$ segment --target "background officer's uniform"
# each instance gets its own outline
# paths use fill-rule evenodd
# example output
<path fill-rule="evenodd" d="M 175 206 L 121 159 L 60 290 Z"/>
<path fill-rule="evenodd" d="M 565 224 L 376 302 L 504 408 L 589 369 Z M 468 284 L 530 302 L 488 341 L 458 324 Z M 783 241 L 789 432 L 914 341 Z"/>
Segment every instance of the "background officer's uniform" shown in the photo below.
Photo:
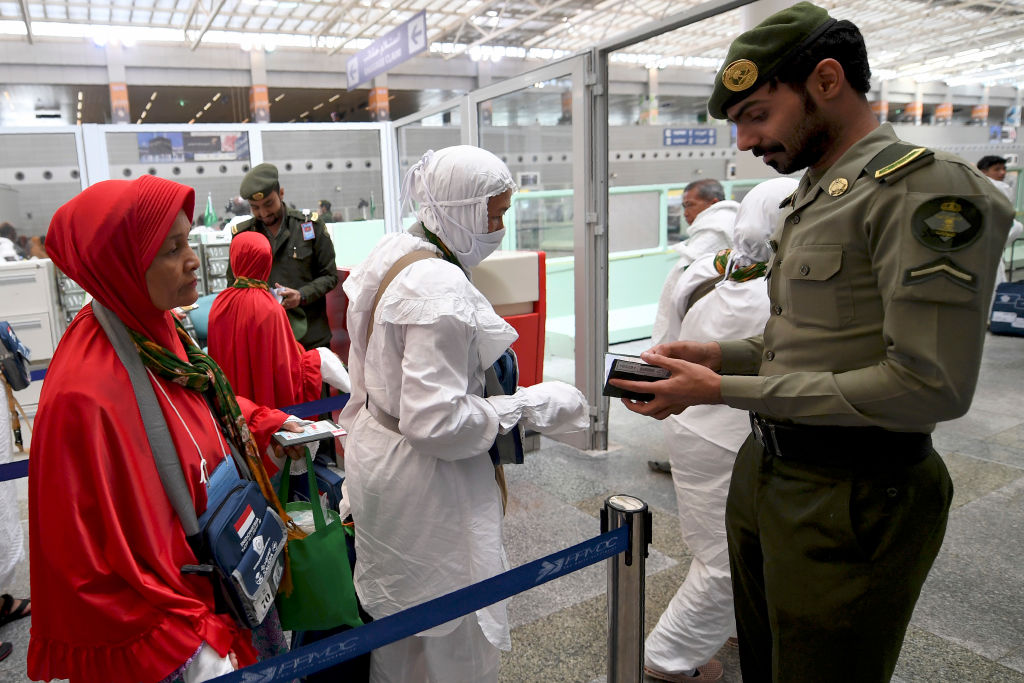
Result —
<path fill-rule="evenodd" d="M 771 316 L 761 337 L 722 342 L 721 391 L 725 404 L 751 411 L 754 432 L 738 454 L 727 506 L 727 527 L 744 681 L 877 681 L 891 678 L 913 607 L 943 539 L 953 485 L 929 438 L 937 421 L 956 418 L 968 410 L 976 383 L 995 272 L 1012 219 L 1013 209 L 992 183 L 959 157 L 898 142 L 890 126 L 884 124 L 857 142 L 825 172 L 805 174 L 772 241 L 775 254 L 768 268 Z M 782 38 L 796 45 L 819 28 L 821 14 L 806 22 L 809 4 L 802 3 L 764 21 L 762 27 L 786 13 L 801 35 Z M 717 85 L 708 108 L 722 119 L 730 93 Z M 743 35 L 732 45 L 723 73 L 745 55 Z M 764 51 L 783 48 L 760 41 Z"/>
<path fill-rule="evenodd" d="M 265 235 L 270 242 L 273 254 L 273 262 L 268 282 L 272 288 L 277 283 L 298 290 L 302 298 L 300 305 L 286 311 L 297 339 L 307 349 L 330 346 L 331 333 L 326 310 L 326 294 L 338 285 L 334 246 L 324 224 L 315 214 L 308 216 L 299 211 L 287 208 L 281 199 L 285 212 L 277 236 L 272 236 L 261 221 L 254 218 L 238 224 L 233 228 L 233 234 L 252 230 Z M 268 192 L 278 182 L 275 168 L 272 183 L 253 191 L 255 185 L 243 186 L 243 196 L 248 200 L 254 191 Z M 233 275 L 229 270 L 228 280 L 233 282 Z M 245 177 L 251 184 L 250 176 L 258 167 Z"/>

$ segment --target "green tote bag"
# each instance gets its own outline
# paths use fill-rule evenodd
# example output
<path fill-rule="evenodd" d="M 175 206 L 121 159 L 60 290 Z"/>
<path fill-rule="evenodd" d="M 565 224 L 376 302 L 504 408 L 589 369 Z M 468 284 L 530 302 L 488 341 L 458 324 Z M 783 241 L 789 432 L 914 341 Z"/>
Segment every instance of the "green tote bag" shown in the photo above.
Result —
<path fill-rule="evenodd" d="M 345 540 L 345 531 L 338 512 L 322 507 L 315 478 L 312 459 L 307 448 L 306 460 L 310 502 L 288 502 L 284 507 L 289 514 L 312 510 L 316 530 L 302 539 L 293 539 L 288 542 L 288 549 L 293 590 L 287 595 L 282 591 L 278 593 L 276 600 L 282 628 L 295 631 L 326 630 L 345 625 L 354 627 L 361 625 Z M 289 497 L 291 460 L 281 476 L 280 500 L 287 501 Z"/>

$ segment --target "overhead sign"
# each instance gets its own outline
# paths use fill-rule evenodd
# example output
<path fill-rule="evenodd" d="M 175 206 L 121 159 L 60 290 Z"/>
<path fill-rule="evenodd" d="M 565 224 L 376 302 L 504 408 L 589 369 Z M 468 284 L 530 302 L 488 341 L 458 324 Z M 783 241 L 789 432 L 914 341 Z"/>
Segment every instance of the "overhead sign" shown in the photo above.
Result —
<path fill-rule="evenodd" d="M 703 145 L 710 146 L 717 144 L 717 130 L 714 128 L 666 128 L 663 132 L 663 146 L 670 146 Z"/>
<path fill-rule="evenodd" d="M 347 83 L 348 90 L 352 90 L 380 74 L 426 50 L 427 44 L 426 10 L 419 12 L 409 20 L 373 42 L 367 47 L 350 58 L 346 63 Z"/>

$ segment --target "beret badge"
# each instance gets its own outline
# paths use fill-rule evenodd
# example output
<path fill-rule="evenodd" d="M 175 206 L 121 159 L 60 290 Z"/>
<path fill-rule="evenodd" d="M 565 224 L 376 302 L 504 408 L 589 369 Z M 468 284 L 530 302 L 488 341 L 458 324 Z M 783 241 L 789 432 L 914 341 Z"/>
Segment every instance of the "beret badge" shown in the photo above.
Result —
<path fill-rule="evenodd" d="M 751 61 L 747 59 L 739 59 L 731 63 L 723 70 L 722 79 L 723 85 L 729 90 L 735 92 L 740 92 L 745 90 L 752 86 L 757 80 L 758 76 L 758 70 L 756 65 Z"/>

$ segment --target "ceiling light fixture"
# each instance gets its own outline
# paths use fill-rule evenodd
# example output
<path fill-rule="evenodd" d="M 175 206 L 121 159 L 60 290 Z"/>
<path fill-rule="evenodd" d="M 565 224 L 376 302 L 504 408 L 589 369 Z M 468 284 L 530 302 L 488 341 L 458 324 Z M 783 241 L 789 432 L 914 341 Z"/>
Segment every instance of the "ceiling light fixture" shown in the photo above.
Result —
<path fill-rule="evenodd" d="M 274 99 L 275 102 L 279 102 L 281 100 L 285 97 L 285 93 L 282 93 L 277 96 Z"/>
<path fill-rule="evenodd" d="M 329 98 L 328 102 L 333 102 L 340 98 L 340 94 L 335 94 L 335 95 L 330 98 Z"/>
<path fill-rule="evenodd" d="M 157 91 L 153 91 L 153 92 L 150 97 L 150 100 L 151 102 L 155 100 L 157 96 Z"/>
<path fill-rule="evenodd" d="M 313 109 L 314 111 L 319 109 L 323 107 L 324 105 L 325 104 L 321 102 L 314 106 Z"/>
<path fill-rule="evenodd" d="M 221 92 L 217 92 L 212 98 L 212 101 L 215 102 L 219 100 L 221 96 Z"/>

